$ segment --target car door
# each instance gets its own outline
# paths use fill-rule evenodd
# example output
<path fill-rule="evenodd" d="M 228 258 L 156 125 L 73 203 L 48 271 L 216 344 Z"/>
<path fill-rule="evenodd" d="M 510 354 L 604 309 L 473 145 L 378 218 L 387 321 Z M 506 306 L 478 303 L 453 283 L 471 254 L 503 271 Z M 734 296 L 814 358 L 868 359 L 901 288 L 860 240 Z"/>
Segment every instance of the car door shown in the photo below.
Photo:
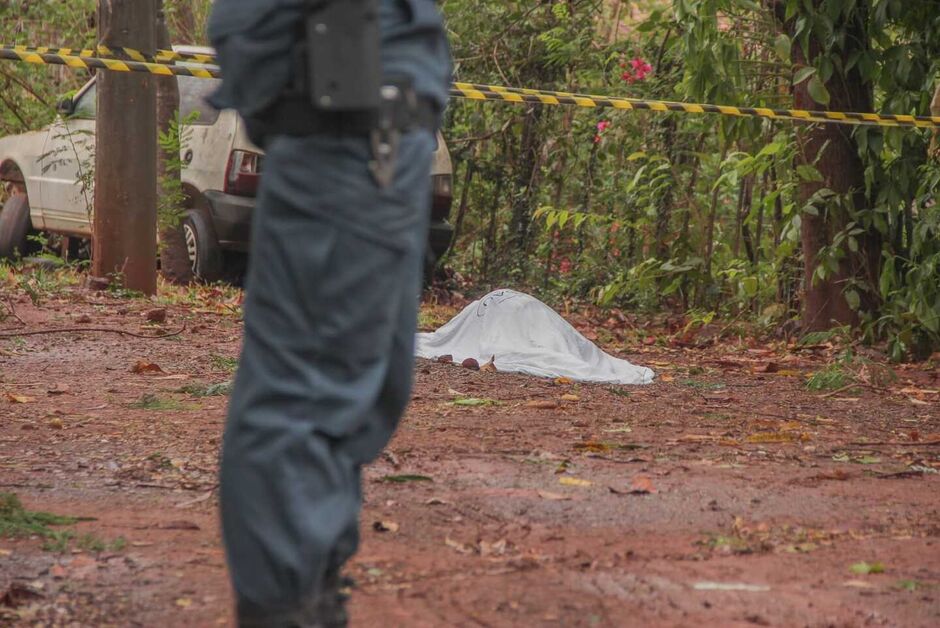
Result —
<path fill-rule="evenodd" d="M 44 228 L 51 231 L 74 234 L 89 237 L 92 231 L 93 192 L 95 147 L 96 82 L 92 80 L 82 88 L 73 100 L 72 114 L 67 117 L 60 117 L 49 128 L 40 162 L 40 194 Z"/>

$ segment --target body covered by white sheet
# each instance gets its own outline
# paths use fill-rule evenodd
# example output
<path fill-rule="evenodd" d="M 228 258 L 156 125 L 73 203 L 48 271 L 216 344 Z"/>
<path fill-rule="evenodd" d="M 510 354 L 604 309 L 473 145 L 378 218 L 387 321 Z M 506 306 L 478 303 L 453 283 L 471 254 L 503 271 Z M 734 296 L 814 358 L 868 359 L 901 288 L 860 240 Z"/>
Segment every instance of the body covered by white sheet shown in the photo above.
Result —
<path fill-rule="evenodd" d="M 500 372 L 515 372 L 544 377 L 563 377 L 585 382 L 628 384 L 647 384 L 653 382 L 654 374 L 651 370 L 608 355 L 581 334 L 551 308 L 532 296 L 510 290 L 497 290 L 472 303 L 435 333 L 418 333 L 416 341 L 416 356 L 433 359 L 449 354 L 457 364 L 470 357 L 483 364 L 495 358 L 494 365 Z"/>

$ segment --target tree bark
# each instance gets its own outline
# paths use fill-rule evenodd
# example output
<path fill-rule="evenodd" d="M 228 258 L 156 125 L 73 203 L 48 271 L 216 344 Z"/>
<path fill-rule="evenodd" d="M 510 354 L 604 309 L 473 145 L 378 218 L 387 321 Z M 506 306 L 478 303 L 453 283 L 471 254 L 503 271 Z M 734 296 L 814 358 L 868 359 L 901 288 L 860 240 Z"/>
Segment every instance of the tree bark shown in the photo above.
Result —
<path fill-rule="evenodd" d="M 529 109 L 524 117 L 516 175 L 515 188 L 512 200 L 512 211 L 510 227 L 511 245 L 520 253 L 526 252 L 529 243 L 531 219 L 533 211 L 532 202 L 536 196 L 533 190 L 537 179 L 539 149 L 541 142 L 538 127 L 545 108 L 537 106 Z"/>
<path fill-rule="evenodd" d="M 842 324 L 857 325 L 859 316 L 850 306 L 843 293 L 847 283 L 857 278 L 870 280 L 877 277 L 877 265 L 880 252 L 880 238 L 875 232 L 859 237 L 860 254 L 856 255 L 846 251 L 837 271 L 820 280 L 813 279 L 822 249 L 831 244 L 835 235 L 844 229 L 849 220 L 844 211 L 830 207 L 819 209 L 818 216 L 803 212 L 801 231 L 804 267 L 804 289 L 802 325 L 805 331 L 823 330 Z M 814 124 L 798 130 L 800 149 L 798 160 L 801 164 L 815 165 L 824 179 L 820 182 L 804 181 L 799 186 L 799 199 L 803 205 L 820 189 L 827 188 L 839 195 L 850 195 L 856 209 L 864 209 L 868 203 L 865 193 L 864 166 L 850 127 L 833 124 Z M 835 111 L 871 111 L 873 106 L 873 87 L 865 82 L 856 65 L 844 78 L 835 73 L 826 85 L 831 97 L 829 109 Z M 849 24 L 836 24 L 836 29 L 846 29 L 845 46 L 840 53 L 843 67 L 847 66 L 853 52 L 864 52 L 869 44 L 863 9 L 858 8 Z M 809 80 L 794 87 L 794 106 L 798 109 L 819 109 L 823 106 L 814 101 L 808 90 Z M 793 44 L 794 63 L 808 66 L 823 49 L 818 41 L 810 40 L 809 60 L 799 44 Z M 817 6 L 823 0 L 815 0 Z"/>
<path fill-rule="evenodd" d="M 185 244 L 179 213 L 182 208 L 169 208 L 170 215 L 160 216 L 159 250 L 161 274 L 170 282 L 176 284 L 183 284 L 192 280 L 193 275 Z M 176 77 L 156 77 L 157 86 L 156 97 L 157 133 L 165 134 L 169 132 L 172 120 L 179 116 L 179 87 Z M 167 165 L 168 155 L 158 146 L 156 150 L 158 195 L 164 198 L 173 194 L 174 186 L 169 180 L 176 177 L 178 183 L 179 173 L 170 171 Z M 172 46 L 165 17 L 163 0 L 157 0 L 156 39 L 157 49 L 168 49 Z"/>
<path fill-rule="evenodd" d="M 93 256 L 93 272 L 99 276 L 107 276 L 127 288 L 152 296 L 156 291 L 156 132 L 155 87 L 151 76 L 141 73 L 99 72 L 98 77 Z M 151 54 L 155 48 L 155 0 L 112 0 L 98 4 L 98 43 L 113 48 L 132 47 Z"/>

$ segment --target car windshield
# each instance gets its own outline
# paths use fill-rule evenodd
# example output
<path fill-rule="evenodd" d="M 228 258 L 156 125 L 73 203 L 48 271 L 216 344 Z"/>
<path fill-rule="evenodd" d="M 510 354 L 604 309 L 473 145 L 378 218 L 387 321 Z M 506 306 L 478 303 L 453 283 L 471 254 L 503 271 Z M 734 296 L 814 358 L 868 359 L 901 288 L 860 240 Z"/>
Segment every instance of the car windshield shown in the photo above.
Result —
<path fill-rule="evenodd" d="M 198 115 L 189 124 L 212 125 L 218 118 L 220 112 L 207 102 L 207 98 L 219 87 L 221 81 L 217 79 L 206 79 L 184 76 L 178 76 L 178 82 L 180 93 L 180 102 L 181 118 L 186 119 L 196 111 Z M 75 102 L 72 117 L 82 119 L 94 119 L 96 115 L 96 104 L 97 82 L 93 82 L 79 97 Z"/>

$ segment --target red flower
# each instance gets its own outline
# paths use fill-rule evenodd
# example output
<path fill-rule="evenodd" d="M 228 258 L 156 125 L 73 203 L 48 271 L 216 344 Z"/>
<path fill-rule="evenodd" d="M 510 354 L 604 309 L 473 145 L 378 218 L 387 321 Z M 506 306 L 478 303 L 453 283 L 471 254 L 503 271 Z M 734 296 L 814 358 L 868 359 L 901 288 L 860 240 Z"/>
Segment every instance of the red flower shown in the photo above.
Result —
<path fill-rule="evenodd" d="M 644 80 L 648 74 L 652 73 L 653 69 L 649 63 L 638 57 L 634 57 L 629 64 L 631 69 L 627 69 L 627 71 L 622 74 L 622 79 L 629 84 Z M 623 63 L 620 67 L 624 67 Z"/>
<path fill-rule="evenodd" d="M 568 258 L 564 258 L 560 261 L 558 270 L 560 274 L 568 274 L 571 270 L 572 266 L 571 262 Z"/>

